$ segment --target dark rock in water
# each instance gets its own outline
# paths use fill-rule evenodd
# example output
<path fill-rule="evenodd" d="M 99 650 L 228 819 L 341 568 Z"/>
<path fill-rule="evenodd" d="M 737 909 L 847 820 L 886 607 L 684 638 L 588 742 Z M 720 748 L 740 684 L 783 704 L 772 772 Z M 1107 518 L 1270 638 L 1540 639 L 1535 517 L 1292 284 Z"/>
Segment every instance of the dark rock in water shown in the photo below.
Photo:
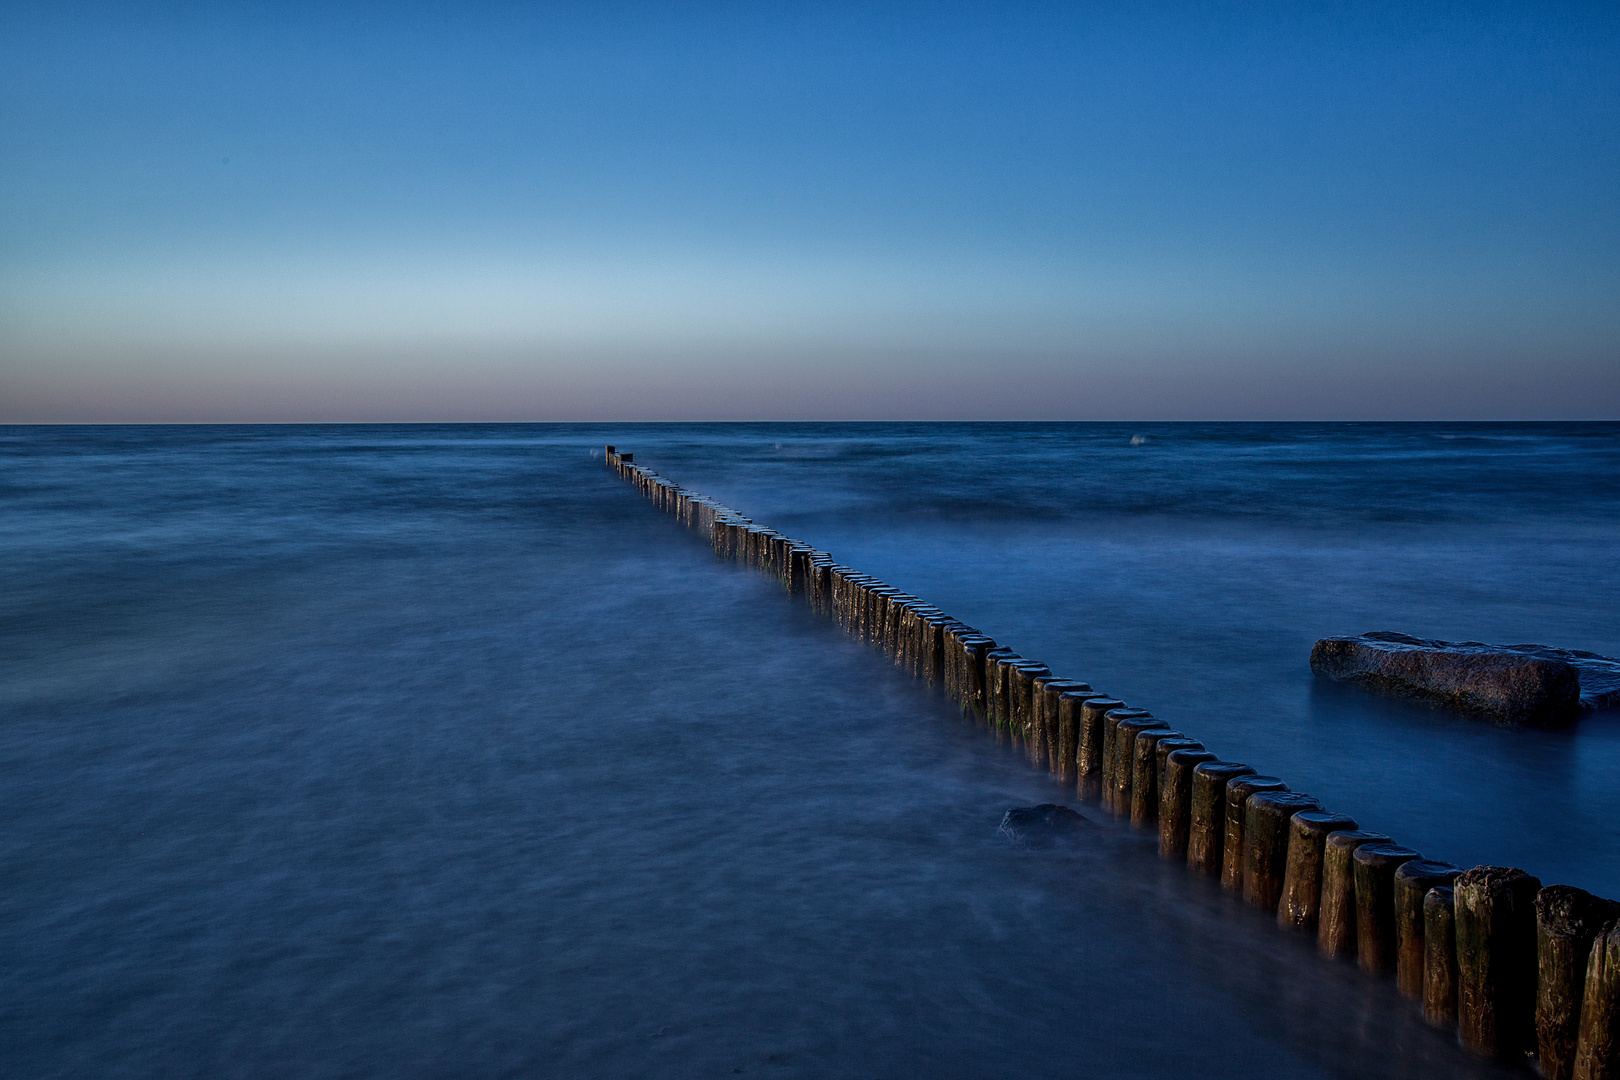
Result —
<path fill-rule="evenodd" d="M 1394 632 L 1374 632 L 1358 636 L 1317 640 L 1311 654 L 1311 668 L 1319 676 L 1356 683 L 1385 692 L 1437 701 L 1497 723 L 1540 726 L 1571 720 L 1579 710 L 1620 706 L 1620 661 L 1586 652 L 1533 645 L 1505 646 L 1421 639 Z"/>
<path fill-rule="evenodd" d="M 1049 803 L 1031 807 L 1008 809 L 997 831 L 1017 846 L 1047 846 L 1075 835 L 1090 825 L 1087 820 L 1069 807 Z"/>

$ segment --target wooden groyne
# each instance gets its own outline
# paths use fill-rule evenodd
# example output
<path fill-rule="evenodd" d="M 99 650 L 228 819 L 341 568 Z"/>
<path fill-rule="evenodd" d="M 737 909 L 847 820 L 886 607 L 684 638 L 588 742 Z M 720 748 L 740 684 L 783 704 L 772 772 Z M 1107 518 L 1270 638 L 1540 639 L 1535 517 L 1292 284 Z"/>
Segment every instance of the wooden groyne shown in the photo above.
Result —
<path fill-rule="evenodd" d="M 1380 834 L 1359 831 L 1356 821 L 1244 763 L 1226 761 L 1159 718 L 1019 654 L 920 599 L 838 562 L 828 553 L 764 527 L 731 508 L 659 476 L 609 445 L 606 462 L 658 507 L 707 537 L 716 554 L 779 579 L 785 589 L 917 678 L 942 690 L 963 712 L 1074 790 L 1078 801 L 1095 804 L 1139 829 L 1157 831 L 1160 855 L 1214 878 L 1252 905 L 1275 914 L 1280 928 L 1315 934 L 1323 956 L 1356 960 L 1367 973 L 1392 979 L 1431 1025 L 1454 1032 L 1463 1048 L 1482 1056 L 1533 1060 L 1548 1080 L 1620 1080 L 1620 905 L 1568 886 L 1547 886 L 1521 869 L 1487 866 L 1463 869 L 1428 859 Z"/>

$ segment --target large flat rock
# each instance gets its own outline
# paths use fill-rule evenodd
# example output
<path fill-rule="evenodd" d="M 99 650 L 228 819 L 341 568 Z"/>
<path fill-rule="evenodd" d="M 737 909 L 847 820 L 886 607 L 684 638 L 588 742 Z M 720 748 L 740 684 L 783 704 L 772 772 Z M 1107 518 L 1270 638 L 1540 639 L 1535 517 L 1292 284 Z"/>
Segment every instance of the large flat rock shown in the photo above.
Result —
<path fill-rule="evenodd" d="M 1534 645 L 1491 645 L 1478 642 L 1446 642 L 1384 631 L 1355 636 L 1327 638 L 1317 641 L 1311 652 L 1311 668 L 1318 676 L 1358 683 L 1379 691 L 1440 702 L 1497 723 L 1537 726 L 1567 722 L 1584 709 L 1620 707 L 1620 660 L 1587 652 Z"/>

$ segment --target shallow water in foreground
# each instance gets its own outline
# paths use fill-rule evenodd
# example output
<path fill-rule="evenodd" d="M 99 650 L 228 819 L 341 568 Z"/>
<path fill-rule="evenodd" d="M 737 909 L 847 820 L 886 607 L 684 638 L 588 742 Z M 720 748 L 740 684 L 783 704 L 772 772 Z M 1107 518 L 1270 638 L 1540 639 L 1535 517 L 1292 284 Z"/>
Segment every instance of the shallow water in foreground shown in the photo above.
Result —
<path fill-rule="evenodd" d="M 1504 1070 L 1469 1061 L 1393 993 L 1157 859 L 1150 839 L 1102 819 L 1073 851 L 1016 851 L 995 836 L 1007 806 L 1073 798 L 762 578 L 726 564 L 615 478 L 590 451 L 613 441 L 653 467 L 936 603 L 1032 656 L 1108 690 L 1433 856 L 1455 862 L 1515 861 L 1544 876 L 1620 896 L 1620 720 L 1597 715 L 1564 732 L 1501 732 L 1440 713 L 1316 687 L 1303 661 L 1314 636 L 1379 628 L 1620 652 L 1608 601 L 1620 583 L 1620 430 L 1612 425 L 1474 427 L 983 425 L 539 426 L 0 430 L 0 533 L 0 1021 L 6 1072 L 31 1076 L 1164 1076 L 1488 1076 Z"/>

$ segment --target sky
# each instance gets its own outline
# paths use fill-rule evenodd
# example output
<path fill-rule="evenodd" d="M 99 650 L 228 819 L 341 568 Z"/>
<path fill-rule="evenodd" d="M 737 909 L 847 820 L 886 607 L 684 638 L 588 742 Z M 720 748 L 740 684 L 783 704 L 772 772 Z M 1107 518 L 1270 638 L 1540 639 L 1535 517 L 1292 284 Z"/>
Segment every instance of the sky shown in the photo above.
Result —
<path fill-rule="evenodd" d="M 583 3 L 82 5 L 12 1 L 0 7 L 0 422 L 963 419 L 1620 419 L 1620 4 L 1200 4 Z"/>

